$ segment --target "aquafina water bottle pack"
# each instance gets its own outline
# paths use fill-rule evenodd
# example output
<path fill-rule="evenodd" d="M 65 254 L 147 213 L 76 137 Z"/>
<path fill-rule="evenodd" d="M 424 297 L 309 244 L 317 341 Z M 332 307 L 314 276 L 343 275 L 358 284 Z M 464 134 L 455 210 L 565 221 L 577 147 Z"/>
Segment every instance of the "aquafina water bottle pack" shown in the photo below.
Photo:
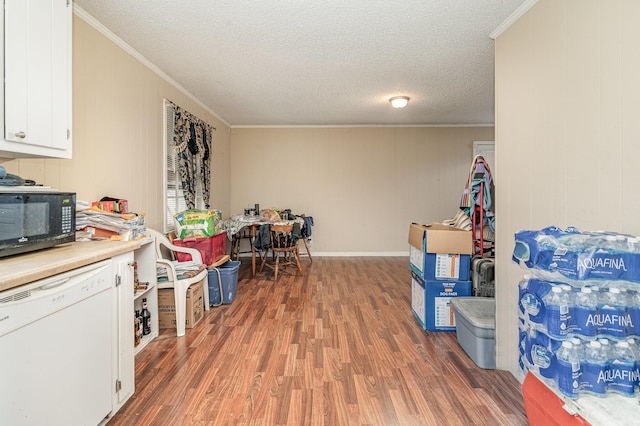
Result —
<path fill-rule="evenodd" d="M 522 231 L 516 234 L 513 260 L 528 271 L 519 284 L 519 299 L 520 365 L 524 372 L 531 371 L 568 398 L 575 398 L 584 393 L 602 397 L 612 393 L 628 396 L 637 395 L 640 378 L 640 244 L 640 239 L 633 236 L 608 232 L 580 232 L 575 228 L 561 229 L 554 226 L 537 231 Z"/>
<path fill-rule="evenodd" d="M 574 336 L 561 340 L 557 340 L 538 330 L 524 319 L 520 317 L 519 337 L 520 367 L 524 373 L 530 371 L 541 379 L 548 385 L 557 389 L 565 396 L 572 399 L 586 393 L 601 397 L 614 393 L 628 397 L 637 396 L 640 380 L 640 359 L 638 339 L 634 338 L 618 341 L 604 337 L 591 340 L 584 339 Z"/>
<path fill-rule="evenodd" d="M 530 322 L 537 329 L 556 339 L 562 340 L 571 335 L 587 338 L 606 337 L 620 340 L 633 336 L 640 337 L 640 284 L 615 281 L 585 281 L 572 285 L 568 283 L 544 281 L 526 274 L 519 284 L 519 298 L 518 302 L 519 314 Z"/>
<path fill-rule="evenodd" d="M 634 236 L 609 232 L 581 232 L 576 228 L 572 227 L 565 229 L 553 226 L 534 231 L 526 230 L 515 233 L 515 244 L 512 260 L 524 268 L 547 273 L 549 279 L 592 280 L 621 280 L 633 282 L 640 282 L 640 239 Z"/>

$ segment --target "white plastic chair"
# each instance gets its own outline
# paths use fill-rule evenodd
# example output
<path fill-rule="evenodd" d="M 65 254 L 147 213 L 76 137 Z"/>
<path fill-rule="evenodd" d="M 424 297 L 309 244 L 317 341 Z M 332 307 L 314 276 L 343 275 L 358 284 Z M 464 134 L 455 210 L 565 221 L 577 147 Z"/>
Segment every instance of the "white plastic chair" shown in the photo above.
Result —
<path fill-rule="evenodd" d="M 149 235 L 154 238 L 156 254 L 156 263 L 162 265 L 167 269 L 168 281 L 164 282 L 158 282 L 158 289 L 174 289 L 176 321 L 176 328 L 177 336 L 184 336 L 186 331 L 185 323 L 186 321 L 186 296 L 188 288 L 195 283 L 202 282 L 204 297 L 204 306 L 205 310 L 209 311 L 208 270 L 205 268 L 194 276 L 181 278 L 177 274 L 173 262 L 175 259 L 173 252 L 178 252 L 187 253 L 191 255 L 193 262 L 203 264 L 201 253 L 196 249 L 173 245 L 166 236 L 157 231 L 147 228 Z"/>

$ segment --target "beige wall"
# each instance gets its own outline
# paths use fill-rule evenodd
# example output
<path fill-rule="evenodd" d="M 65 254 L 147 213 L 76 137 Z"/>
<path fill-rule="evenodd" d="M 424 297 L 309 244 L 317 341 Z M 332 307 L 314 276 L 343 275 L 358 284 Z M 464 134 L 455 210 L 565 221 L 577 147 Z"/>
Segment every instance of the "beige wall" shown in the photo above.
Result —
<path fill-rule="evenodd" d="M 162 222 L 162 172 L 164 165 L 162 154 L 162 98 L 168 98 L 215 126 L 211 207 L 220 208 L 227 217 L 240 212 L 248 205 L 276 206 L 311 215 L 315 218 L 313 249 L 317 254 L 406 254 L 408 225 L 411 221 L 428 223 L 452 217 L 456 212 L 472 159 L 473 140 L 493 140 L 493 127 L 423 128 L 370 127 L 366 128 L 238 128 L 231 130 L 214 115 L 145 61 L 131 55 L 112 34 L 89 16 L 74 16 L 73 115 L 74 154 L 72 160 L 0 160 L 9 172 L 61 190 L 76 191 L 79 200 L 89 201 L 109 196 L 128 199 L 131 211 L 147 213 L 147 226 L 160 229 Z"/>
<path fill-rule="evenodd" d="M 457 211 L 472 161 L 474 140 L 493 140 L 493 127 L 430 128 L 426 127 L 404 128 L 373 127 L 363 128 L 339 128 L 233 128 L 231 134 L 231 214 L 241 213 L 245 207 L 259 203 L 261 208 L 274 207 L 291 208 L 293 212 L 314 216 L 313 251 L 319 254 L 350 255 L 367 254 L 408 255 L 407 233 L 410 222 L 431 223 L 453 217 Z"/>
<path fill-rule="evenodd" d="M 640 2 L 633 0 L 618 1 L 604 0 L 577 1 L 541 0 L 496 40 L 496 168 L 499 178 L 496 184 L 497 288 L 497 367 L 517 373 L 517 284 L 524 272 L 510 262 L 514 233 L 521 229 L 537 229 L 551 225 L 563 227 L 572 225 L 584 230 L 609 230 L 640 235 L 640 193 L 637 189 L 638 163 L 640 156 L 640 27 L 637 22 L 640 11 Z"/>
<path fill-rule="evenodd" d="M 91 201 L 106 196 L 110 196 L 128 199 L 131 211 L 146 213 L 148 227 L 161 229 L 163 206 L 162 200 L 163 144 L 162 100 L 167 97 L 217 128 L 213 148 L 212 206 L 228 212 L 230 208 L 229 161 L 229 128 L 196 102 L 77 16 L 74 16 L 73 57 L 73 160 L 67 160 L 0 160 L 9 172 L 61 190 L 76 192 L 79 200 Z"/>
<path fill-rule="evenodd" d="M 285 207 L 315 217 L 313 252 L 337 254 L 406 254 L 408 225 L 411 221 L 426 223 L 443 220 L 455 214 L 472 159 L 472 141 L 493 139 L 493 127 L 425 128 L 238 128 L 231 130 L 198 102 L 155 71 L 153 66 L 131 55 L 116 42 L 116 38 L 98 23 L 84 16 L 74 16 L 73 115 L 74 154 L 72 160 L 0 160 L 9 172 L 61 190 L 76 191 L 79 200 L 89 201 L 109 196 L 128 199 L 131 211 L 146 212 L 148 226 L 160 229 L 162 221 L 162 172 L 164 164 L 162 153 L 162 98 L 168 98 L 215 126 L 212 186 L 212 207 L 221 209 L 226 216 L 239 213 L 248 205 Z"/>

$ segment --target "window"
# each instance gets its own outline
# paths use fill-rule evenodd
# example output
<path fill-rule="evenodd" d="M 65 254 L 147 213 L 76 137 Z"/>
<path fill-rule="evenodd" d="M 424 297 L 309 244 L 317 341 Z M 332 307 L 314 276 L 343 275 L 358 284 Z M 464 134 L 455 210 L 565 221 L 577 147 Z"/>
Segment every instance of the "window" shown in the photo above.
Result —
<path fill-rule="evenodd" d="M 173 218 L 176 213 L 189 209 L 187 203 L 183 189 L 180 171 L 180 161 L 176 145 L 176 114 L 178 107 L 170 101 L 164 99 L 164 157 L 166 162 L 163 175 L 164 199 L 165 210 L 164 215 L 164 233 L 176 230 Z M 196 173 L 194 177 L 195 190 L 194 209 L 208 209 L 208 185 L 209 177 Z M 192 169 L 205 173 L 209 172 L 208 163 L 210 156 L 195 155 L 190 157 L 190 165 Z M 209 136 L 208 141 L 209 147 L 212 143 Z M 191 116 L 185 110 L 183 114 Z M 212 128 L 204 123 L 208 128 Z"/>

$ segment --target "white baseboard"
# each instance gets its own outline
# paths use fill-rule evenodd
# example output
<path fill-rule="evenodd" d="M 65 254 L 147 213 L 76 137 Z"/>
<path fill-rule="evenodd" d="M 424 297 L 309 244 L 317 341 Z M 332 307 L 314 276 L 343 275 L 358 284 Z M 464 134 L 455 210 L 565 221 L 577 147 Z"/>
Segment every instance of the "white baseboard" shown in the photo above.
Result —
<path fill-rule="evenodd" d="M 409 252 L 319 252 L 311 251 L 312 257 L 409 257 Z M 238 257 L 251 257 L 251 253 L 244 253 Z M 303 256 L 305 255 L 301 253 Z"/>

